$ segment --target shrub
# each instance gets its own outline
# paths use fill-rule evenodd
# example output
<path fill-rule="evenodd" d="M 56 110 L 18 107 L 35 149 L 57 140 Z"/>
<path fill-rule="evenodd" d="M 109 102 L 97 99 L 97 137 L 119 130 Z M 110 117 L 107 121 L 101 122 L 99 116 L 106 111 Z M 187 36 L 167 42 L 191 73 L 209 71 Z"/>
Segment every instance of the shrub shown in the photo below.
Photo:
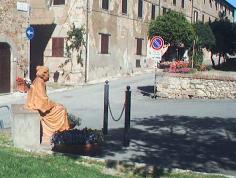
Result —
<path fill-rule="evenodd" d="M 68 145 L 77 145 L 96 144 L 100 144 L 104 141 L 104 137 L 102 131 L 94 129 L 95 130 L 91 129 L 85 128 L 80 130 L 78 129 L 69 130 L 55 133 L 52 138 L 51 141 L 51 143 L 57 145 L 57 144 Z"/>

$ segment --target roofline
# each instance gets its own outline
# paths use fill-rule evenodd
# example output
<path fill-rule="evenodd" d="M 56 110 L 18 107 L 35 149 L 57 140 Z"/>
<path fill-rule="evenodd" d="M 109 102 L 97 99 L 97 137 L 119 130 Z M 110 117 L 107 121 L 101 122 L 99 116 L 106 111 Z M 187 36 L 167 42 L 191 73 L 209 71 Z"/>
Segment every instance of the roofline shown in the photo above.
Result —
<path fill-rule="evenodd" d="M 222 0 L 223 2 L 235 10 L 236 10 L 236 6 L 235 8 L 232 4 L 225 0 Z"/>

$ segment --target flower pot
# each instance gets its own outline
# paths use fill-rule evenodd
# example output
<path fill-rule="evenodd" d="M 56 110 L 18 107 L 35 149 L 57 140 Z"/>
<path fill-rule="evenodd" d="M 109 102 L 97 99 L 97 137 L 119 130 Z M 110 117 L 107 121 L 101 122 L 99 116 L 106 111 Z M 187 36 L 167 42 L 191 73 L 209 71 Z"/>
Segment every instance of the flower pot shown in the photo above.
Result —
<path fill-rule="evenodd" d="M 24 93 L 26 93 L 28 90 L 29 89 L 25 83 L 17 83 L 17 91 Z"/>
<path fill-rule="evenodd" d="M 57 144 L 53 146 L 52 151 L 64 153 L 76 154 L 88 156 L 94 156 L 99 154 L 100 152 L 101 154 L 101 145 L 99 144 L 94 144 L 78 145 L 69 145 L 61 144 Z"/>

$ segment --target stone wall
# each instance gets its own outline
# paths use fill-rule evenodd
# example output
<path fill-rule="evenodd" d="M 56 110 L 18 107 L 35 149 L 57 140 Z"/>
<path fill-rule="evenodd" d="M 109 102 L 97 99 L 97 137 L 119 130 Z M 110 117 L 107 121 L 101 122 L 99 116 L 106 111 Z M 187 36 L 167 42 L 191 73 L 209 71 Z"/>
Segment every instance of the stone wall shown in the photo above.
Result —
<path fill-rule="evenodd" d="M 15 86 L 15 82 L 16 76 L 20 76 L 23 77 L 24 72 L 21 68 L 22 63 L 25 61 L 28 63 L 29 40 L 26 37 L 25 29 L 29 26 L 28 21 L 28 14 L 27 12 L 19 11 L 17 9 L 16 0 L 3 0 L 5 1 L 1 1 L 0 8 L 0 43 L 7 43 L 10 47 L 11 52 L 10 59 L 11 70 L 10 73 L 11 80 L 10 82 L 11 88 L 11 92 L 14 91 Z M 20 2 L 26 2 L 24 0 Z M 26 68 L 27 70 L 27 66 L 23 66 Z"/>
<path fill-rule="evenodd" d="M 228 80 L 205 79 L 195 78 L 187 78 L 171 76 L 163 76 L 157 83 L 157 90 L 156 94 L 158 97 L 165 98 L 171 98 L 175 99 L 180 98 L 192 98 L 213 99 L 235 99 L 236 97 L 236 81 Z"/>

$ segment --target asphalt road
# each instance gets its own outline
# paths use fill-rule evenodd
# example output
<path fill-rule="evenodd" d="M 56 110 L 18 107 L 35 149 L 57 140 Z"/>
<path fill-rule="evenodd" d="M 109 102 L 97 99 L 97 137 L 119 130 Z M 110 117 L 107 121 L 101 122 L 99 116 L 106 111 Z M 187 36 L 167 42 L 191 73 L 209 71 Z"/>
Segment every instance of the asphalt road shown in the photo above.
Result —
<path fill-rule="evenodd" d="M 153 92 L 154 74 L 145 74 L 132 77 L 127 77 L 116 80 L 109 81 L 110 89 L 110 103 L 113 114 L 116 118 L 119 116 L 124 104 L 126 86 L 129 85 L 132 91 L 131 110 L 131 126 L 130 135 L 131 141 L 129 147 L 122 147 L 124 121 L 124 117 L 118 122 L 113 121 L 109 115 L 109 132 L 102 152 L 98 157 L 109 159 L 138 162 L 157 165 L 162 168 L 175 168 L 188 169 L 206 172 L 222 173 L 236 176 L 236 100 L 179 100 L 157 99 L 151 98 Z M 81 127 L 96 128 L 101 130 L 103 123 L 103 112 L 104 82 L 98 84 L 88 85 L 77 88 L 50 93 L 49 97 L 53 100 L 62 104 L 67 108 L 69 113 L 81 118 Z M 24 94 L 16 99 L 12 98 L 8 100 L 0 97 L 0 104 L 21 103 L 25 102 Z"/>

